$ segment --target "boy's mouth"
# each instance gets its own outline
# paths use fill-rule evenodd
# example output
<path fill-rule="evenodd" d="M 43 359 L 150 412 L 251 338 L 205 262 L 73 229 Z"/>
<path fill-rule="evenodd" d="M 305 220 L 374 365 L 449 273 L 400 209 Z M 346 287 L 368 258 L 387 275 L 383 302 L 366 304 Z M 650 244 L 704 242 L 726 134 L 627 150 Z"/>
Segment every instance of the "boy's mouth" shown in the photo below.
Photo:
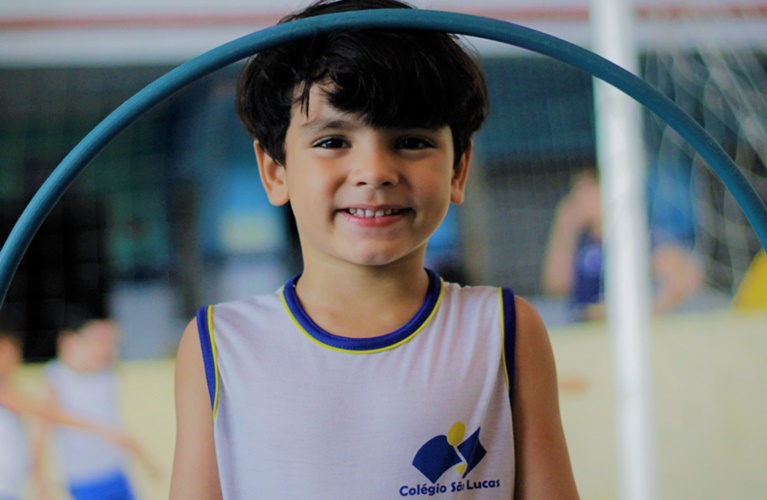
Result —
<path fill-rule="evenodd" d="M 386 216 L 397 215 L 406 209 L 402 209 L 392 208 L 375 210 L 359 208 L 350 208 L 345 211 L 353 216 L 363 218 L 377 218 Z"/>

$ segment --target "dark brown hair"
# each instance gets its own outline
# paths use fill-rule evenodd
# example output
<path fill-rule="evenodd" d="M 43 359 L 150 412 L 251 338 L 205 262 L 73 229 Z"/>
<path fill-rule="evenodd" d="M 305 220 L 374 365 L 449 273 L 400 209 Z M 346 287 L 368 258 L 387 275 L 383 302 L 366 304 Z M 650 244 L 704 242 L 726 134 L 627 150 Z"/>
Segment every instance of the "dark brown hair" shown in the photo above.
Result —
<path fill-rule="evenodd" d="M 339 111 L 360 115 L 368 124 L 378 127 L 405 128 L 412 127 L 435 128 L 447 125 L 452 131 L 456 162 L 466 150 L 473 135 L 480 127 L 488 112 L 487 88 L 484 76 L 477 62 L 452 34 L 424 30 L 366 30 L 339 31 L 297 40 L 260 53 L 251 58 L 243 69 L 239 80 L 236 99 L 237 112 L 246 129 L 273 159 L 285 165 L 285 138 L 293 105 L 299 101 L 306 111 L 311 85 L 320 83 L 330 104 Z M 280 23 L 326 14 L 372 9 L 414 8 L 396 0 L 320 0 L 301 11 L 283 18 Z"/>

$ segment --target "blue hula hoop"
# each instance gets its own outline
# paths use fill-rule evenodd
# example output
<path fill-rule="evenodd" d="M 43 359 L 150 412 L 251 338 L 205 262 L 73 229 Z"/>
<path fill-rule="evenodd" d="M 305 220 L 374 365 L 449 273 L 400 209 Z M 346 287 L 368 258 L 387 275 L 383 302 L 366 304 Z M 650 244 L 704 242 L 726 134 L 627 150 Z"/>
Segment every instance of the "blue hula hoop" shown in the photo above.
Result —
<path fill-rule="evenodd" d="M 699 124 L 670 100 L 633 74 L 590 51 L 550 35 L 504 21 L 463 14 L 439 11 L 400 9 L 382 9 L 324 15 L 270 27 L 224 44 L 181 65 L 154 81 L 125 102 L 102 121 L 64 158 L 34 196 L 18 220 L 0 252 L 0 307 L 4 300 L 14 274 L 31 240 L 55 204 L 94 157 L 121 132 L 148 110 L 180 89 L 208 74 L 256 53 L 296 39 L 337 30 L 377 28 L 384 29 L 419 29 L 446 32 L 488 39 L 530 50 L 556 59 L 581 69 L 619 89 L 655 113 L 682 136 L 701 156 L 734 196 L 757 235 L 762 247 L 767 248 L 767 208 L 727 154 Z"/>

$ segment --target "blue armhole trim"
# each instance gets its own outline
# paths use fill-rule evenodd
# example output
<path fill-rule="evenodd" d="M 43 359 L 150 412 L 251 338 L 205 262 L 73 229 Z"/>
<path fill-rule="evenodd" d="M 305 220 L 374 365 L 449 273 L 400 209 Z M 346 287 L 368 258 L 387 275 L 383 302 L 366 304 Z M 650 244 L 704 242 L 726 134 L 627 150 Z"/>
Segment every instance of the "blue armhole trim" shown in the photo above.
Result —
<path fill-rule="evenodd" d="M 208 307 L 201 307 L 196 313 L 198 333 L 201 347 L 206 378 L 212 409 L 214 406 L 215 401 L 216 379 L 216 367 L 213 350 L 211 343 L 211 333 L 208 328 Z"/>
<path fill-rule="evenodd" d="M 503 327 L 504 331 L 504 356 L 506 363 L 507 377 L 509 385 L 509 400 L 513 403 L 514 389 L 515 359 L 516 329 L 516 311 L 514 294 L 512 290 L 507 288 L 503 288 L 501 294 L 502 298 L 503 316 L 504 323 Z"/>

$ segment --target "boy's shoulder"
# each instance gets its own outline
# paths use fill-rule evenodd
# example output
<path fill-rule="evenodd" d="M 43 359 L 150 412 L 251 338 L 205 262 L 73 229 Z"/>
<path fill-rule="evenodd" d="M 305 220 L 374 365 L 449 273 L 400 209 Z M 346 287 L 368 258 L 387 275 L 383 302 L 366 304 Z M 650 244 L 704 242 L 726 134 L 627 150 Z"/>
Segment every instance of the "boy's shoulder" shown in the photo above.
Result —
<path fill-rule="evenodd" d="M 443 280 L 443 292 L 446 296 L 448 294 L 460 298 L 467 298 L 481 296 L 494 296 L 501 297 L 501 295 L 505 295 L 509 297 L 513 297 L 514 293 L 512 289 L 507 287 L 502 287 L 490 285 L 465 285 Z"/>
<path fill-rule="evenodd" d="M 217 302 L 200 307 L 197 312 L 198 319 L 211 314 L 215 311 L 215 315 L 243 313 L 247 311 L 260 311 L 268 313 L 276 308 L 283 308 L 283 287 L 280 287 L 277 291 L 243 297 Z"/>
<path fill-rule="evenodd" d="M 262 308 L 267 310 L 278 306 L 283 309 L 286 298 L 285 288 L 293 285 L 293 279 L 285 285 L 273 292 L 265 293 L 218 302 L 198 308 L 198 314 L 214 308 L 216 312 L 223 311 L 231 311 Z M 483 295 L 497 295 L 504 291 L 513 296 L 513 291 L 509 288 L 490 285 L 465 285 L 445 280 L 434 274 L 440 284 L 436 289 L 441 295 L 466 299 Z"/>

